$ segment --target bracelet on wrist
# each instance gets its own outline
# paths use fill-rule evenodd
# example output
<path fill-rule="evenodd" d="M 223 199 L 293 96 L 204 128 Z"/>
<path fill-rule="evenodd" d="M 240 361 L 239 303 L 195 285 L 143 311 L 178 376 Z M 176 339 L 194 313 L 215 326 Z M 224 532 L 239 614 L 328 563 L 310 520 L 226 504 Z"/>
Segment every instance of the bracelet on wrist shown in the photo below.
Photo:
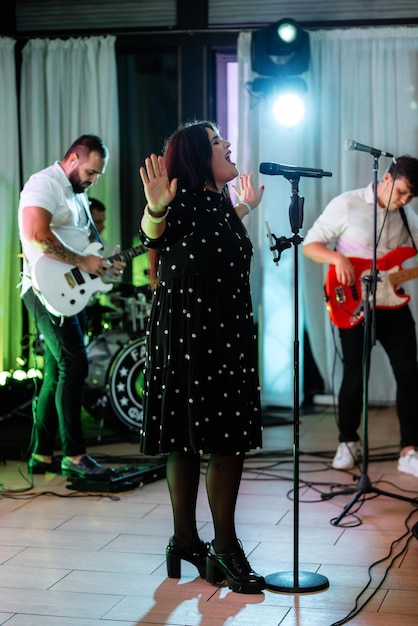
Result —
<path fill-rule="evenodd" d="M 247 216 L 253 209 L 249 203 L 248 203 L 244 201 L 240 201 L 234 206 L 238 207 L 236 206 L 242 205 L 246 207 L 247 209 Z"/>
<path fill-rule="evenodd" d="M 159 224 L 163 222 L 166 218 L 168 214 L 169 210 L 167 207 L 165 211 L 163 214 L 159 214 L 155 213 L 146 206 L 144 213 L 145 213 L 146 219 L 149 222 L 155 224 Z"/>

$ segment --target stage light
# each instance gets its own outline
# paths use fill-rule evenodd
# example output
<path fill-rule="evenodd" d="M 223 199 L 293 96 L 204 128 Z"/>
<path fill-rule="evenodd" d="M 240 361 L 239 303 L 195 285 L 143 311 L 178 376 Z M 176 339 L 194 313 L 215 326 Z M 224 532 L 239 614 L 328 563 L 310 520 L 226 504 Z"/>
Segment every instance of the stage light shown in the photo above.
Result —
<path fill-rule="evenodd" d="M 24 370 L 18 369 L 13 371 L 12 378 L 17 381 L 22 381 L 27 379 L 27 374 Z"/>
<path fill-rule="evenodd" d="M 283 21 L 278 24 L 277 29 L 277 35 L 279 42 L 283 42 L 285 44 L 291 44 L 295 42 L 298 33 L 298 29 L 296 25 L 293 21 Z"/>
<path fill-rule="evenodd" d="M 27 372 L 27 379 L 32 379 L 36 378 L 41 379 L 43 378 L 43 374 L 42 373 L 39 369 L 35 368 L 29 368 Z"/>
<path fill-rule="evenodd" d="M 5 386 L 7 385 L 9 380 L 12 376 L 11 372 L 9 371 L 1 371 L 0 374 L 0 386 Z"/>
<path fill-rule="evenodd" d="M 297 94 L 283 94 L 278 97 L 273 106 L 273 111 L 276 118 L 280 124 L 290 127 L 297 125 L 302 121 L 305 115 L 305 105 L 302 99 Z"/>
<path fill-rule="evenodd" d="M 295 126 L 301 122 L 305 116 L 307 93 L 305 82 L 300 77 L 289 77 L 280 81 L 268 77 L 260 78 L 254 80 L 252 84 L 252 90 L 254 94 L 259 94 L 264 97 L 276 118 L 280 124 L 290 127 Z"/>
<path fill-rule="evenodd" d="M 259 95 L 263 97 L 269 102 L 276 118 L 282 125 L 294 126 L 302 120 L 305 114 L 306 106 L 306 84 L 299 75 L 308 70 L 310 53 L 308 33 L 302 29 L 294 19 L 286 18 L 257 31 L 253 32 L 251 44 L 251 63 L 253 72 L 260 75 L 254 79 L 248 85 L 253 95 Z"/>
<path fill-rule="evenodd" d="M 309 46 L 309 34 L 301 28 L 295 20 L 287 18 L 272 24 L 265 28 L 253 32 L 251 44 L 251 63 L 253 71 L 263 76 L 271 76 L 278 77 L 298 75 L 308 70 L 310 53 Z"/>

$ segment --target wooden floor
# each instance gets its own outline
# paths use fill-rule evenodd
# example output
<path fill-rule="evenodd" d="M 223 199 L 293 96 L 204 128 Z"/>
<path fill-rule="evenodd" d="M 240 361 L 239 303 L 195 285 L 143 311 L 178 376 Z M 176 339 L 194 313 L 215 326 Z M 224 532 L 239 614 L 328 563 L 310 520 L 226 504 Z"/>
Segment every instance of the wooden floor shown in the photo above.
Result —
<path fill-rule="evenodd" d="M 357 610 L 348 623 L 360 626 L 416 626 L 418 622 L 418 542 L 410 530 L 418 520 L 418 479 L 397 471 L 398 424 L 392 407 L 369 409 L 369 462 L 367 471 L 359 470 L 367 489 L 326 499 L 327 495 L 344 488 L 356 489 L 355 472 L 334 471 L 329 467 L 336 445 L 335 419 L 331 408 L 318 408 L 300 416 L 299 476 L 300 487 L 296 506 L 293 497 L 294 473 L 293 452 L 294 428 L 290 413 L 281 425 L 265 425 L 263 454 L 249 456 L 238 502 L 237 529 L 253 568 L 267 577 L 271 588 L 258 595 L 237 594 L 196 577 L 197 571 L 186 563 L 179 581 L 166 578 L 165 547 L 172 530 L 171 510 L 164 478 L 121 493 L 78 492 L 70 489 L 64 476 L 36 476 L 32 487 L 27 483 L 26 465 L 13 460 L 0 467 L 2 488 L 0 503 L 0 624 L 11 626 L 132 626 L 141 624 L 172 626 L 325 626 L 344 623 Z M 126 442 L 90 447 L 90 452 L 116 466 L 139 462 L 136 443 Z M 209 541 L 213 534 L 202 474 L 198 516 L 201 538 Z M 330 587 L 312 593 L 312 586 L 325 581 Z M 391 494 L 373 493 L 376 488 Z"/>

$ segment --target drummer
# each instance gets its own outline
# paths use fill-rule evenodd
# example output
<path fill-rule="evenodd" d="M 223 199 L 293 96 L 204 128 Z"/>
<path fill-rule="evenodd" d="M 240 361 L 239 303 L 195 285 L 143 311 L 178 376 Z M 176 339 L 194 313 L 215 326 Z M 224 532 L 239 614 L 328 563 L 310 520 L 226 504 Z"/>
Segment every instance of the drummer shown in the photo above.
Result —
<path fill-rule="evenodd" d="M 122 322 L 123 315 L 123 311 L 112 302 L 112 298 L 106 293 L 95 294 L 87 306 L 88 328 L 88 336 L 95 336 L 99 335 L 108 327 L 112 327 Z M 90 243 L 100 241 L 103 247 L 99 253 L 104 257 L 111 256 L 114 251 L 109 249 L 105 239 L 103 238 L 102 234 L 106 226 L 106 207 L 98 198 L 89 197 L 90 211 L 94 226 L 91 230 L 90 239 Z M 120 275 L 116 281 L 112 280 L 112 282 L 118 282 L 122 279 Z"/>
<path fill-rule="evenodd" d="M 112 302 L 117 306 L 123 307 L 125 313 L 124 318 L 127 328 L 135 335 L 142 334 L 145 330 L 146 325 L 150 312 L 151 302 L 151 293 L 149 275 L 149 266 L 148 251 L 133 258 L 131 262 L 132 279 L 132 283 L 120 283 L 116 285 L 111 295 Z M 139 238 L 133 240 L 133 248 L 140 245 Z"/>
<path fill-rule="evenodd" d="M 148 251 L 133 258 L 131 262 L 132 283 L 123 283 L 120 276 L 115 282 L 113 290 L 107 294 L 98 294 L 88 307 L 88 315 L 90 323 L 90 334 L 95 336 L 107 329 L 126 325 L 133 330 L 143 330 L 148 313 L 148 306 L 143 304 L 143 296 L 149 302 L 151 295 L 149 273 Z M 106 206 L 96 198 L 89 198 L 91 215 L 98 234 L 103 243 L 104 249 L 100 252 L 104 257 L 107 253 L 106 242 L 101 236 L 106 226 Z M 138 236 L 132 242 L 133 248 L 141 244 Z M 97 240 L 97 236 L 93 231 L 89 240 L 93 242 Z"/>
<path fill-rule="evenodd" d="M 103 251 L 101 252 L 103 256 L 106 256 L 106 245 L 104 240 L 102 234 L 106 226 L 106 212 L 105 205 L 99 200 L 95 198 L 89 198 L 90 207 L 90 211 L 94 226 L 98 234 L 103 245 Z M 98 240 L 97 236 L 93 228 L 90 237 L 90 242 L 94 242 Z"/>

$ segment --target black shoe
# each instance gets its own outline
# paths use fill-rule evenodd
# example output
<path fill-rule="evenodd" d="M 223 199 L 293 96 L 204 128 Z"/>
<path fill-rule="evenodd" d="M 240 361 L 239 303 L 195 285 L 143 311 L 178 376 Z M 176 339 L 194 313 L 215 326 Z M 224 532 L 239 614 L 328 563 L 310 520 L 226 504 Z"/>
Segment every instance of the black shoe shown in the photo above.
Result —
<path fill-rule="evenodd" d="M 181 578 L 181 560 L 187 561 L 194 565 L 198 570 L 201 577 L 205 579 L 206 567 L 206 558 L 209 546 L 201 540 L 195 544 L 188 546 L 184 546 L 178 543 L 173 536 L 171 537 L 167 546 L 166 551 L 167 574 L 169 578 Z"/>
<path fill-rule="evenodd" d="M 31 456 L 27 462 L 29 474 L 44 474 L 47 472 L 49 472 L 57 474 L 61 474 L 61 458 L 53 456 L 52 458 L 52 462 L 45 462 L 35 458 L 36 457 Z"/>
<path fill-rule="evenodd" d="M 65 457 L 63 459 L 61 463 L 61 472 L 64 476 L 71 477 L 91 478 L 108 477 L 114 472 L 113 468 L 106 468 L 90 456 L 91 455 L 85 454 L 78 463 L 74 463 Z"/>
<path fill-rule="evenodd" d="M 240 593 L 260 593 L 265 587 L 265 581 L 263 577 L 253 571 L 245 556 L 242 546 L 238 545 L 234 552 L 221 554 L 217 554 L 212 543 L 207 554 L 206 567 L 206 578 L 208 582 L 215 583 L 222 573 L 228 585 L 231 590 Z"/>

